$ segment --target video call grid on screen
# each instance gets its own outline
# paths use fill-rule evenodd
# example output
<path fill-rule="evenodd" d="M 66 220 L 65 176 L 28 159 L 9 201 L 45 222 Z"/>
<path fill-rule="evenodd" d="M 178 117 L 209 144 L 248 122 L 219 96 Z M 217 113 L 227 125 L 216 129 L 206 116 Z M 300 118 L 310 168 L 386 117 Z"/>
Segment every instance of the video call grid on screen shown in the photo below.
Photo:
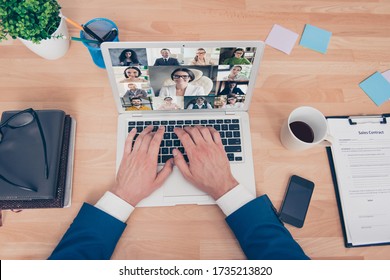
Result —
<path fill-rule="evenodd" d="M 117 90 L 123 110 L 127 111 L 144 110 L 166 110 L 164 111 L 203 109 L 218 109 L 231 110 L 243 108 L 251 75 L 252 65 L 256 52 L 256 47 L 213 47 L 195 48 L 191 47 L 175 48 L 109 48 L 109 53 L 115 78 Z M 176 91 L 176 85 L 186 87 L 185 93 Z M 168 60 L 164 61 L 163 54 L 168 52 Z"/>

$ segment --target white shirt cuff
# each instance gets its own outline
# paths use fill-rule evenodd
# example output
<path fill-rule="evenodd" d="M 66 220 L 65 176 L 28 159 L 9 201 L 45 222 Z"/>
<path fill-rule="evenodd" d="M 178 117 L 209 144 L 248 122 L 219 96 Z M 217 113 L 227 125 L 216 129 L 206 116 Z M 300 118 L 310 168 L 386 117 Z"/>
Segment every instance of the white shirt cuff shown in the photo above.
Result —
<path fill-rule="evenodd" d="M 257 197 L 250 192 L 245 188 L 245 187 L 240 184 L 239 184 L 221 197 L 216 201 L 217 205 L 219 206 L 226 216 L 228 216 L 250 201 L 256 198 L 254 197 Z"/>
<path fill-rule="evenodd" d="M 95 205 L 95 207 L 103 211 L 117 219 L 123 222 L 126 222 L 130 215 L 133 211 L 135 208 L 131 205 L 111 192 L 107 191 Z"/>

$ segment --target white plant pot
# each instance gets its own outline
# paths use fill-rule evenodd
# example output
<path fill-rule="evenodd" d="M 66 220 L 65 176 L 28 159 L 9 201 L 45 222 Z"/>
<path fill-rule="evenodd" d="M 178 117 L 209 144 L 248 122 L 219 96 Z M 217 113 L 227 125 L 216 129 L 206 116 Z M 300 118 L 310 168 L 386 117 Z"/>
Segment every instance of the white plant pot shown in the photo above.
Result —
<path fill-rule="evenodd" d="M 64 19 L 65 18 L 61 18 L 60 24 L 58 28 L 52 35 L 53 38 L 47 39 L 40 41 L 40 44 L 36 44 L 31 41 L 20 38 L 18 38 L 25 46 L 38 55 L 46 59 L 53 60 L 60 58 L 66 54 L 69 48 L 68 31 L 66 23 Z M 62 36 L 58 38 L 55 36 Z"/>

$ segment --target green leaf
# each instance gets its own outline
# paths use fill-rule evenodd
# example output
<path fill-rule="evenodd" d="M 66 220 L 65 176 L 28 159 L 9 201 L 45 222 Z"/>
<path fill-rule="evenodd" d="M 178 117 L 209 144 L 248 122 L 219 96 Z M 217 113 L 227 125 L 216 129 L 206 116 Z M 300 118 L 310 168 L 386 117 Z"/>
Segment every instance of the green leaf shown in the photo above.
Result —
<path fill-rule="evenodd" d="M 18 37 L 36 42 L 41 40 L 50 38 L 52 33 L 56 30 L 61 20 L 61 19 L 58 15 L 61 8 L 56 0 L 0 0 L 0 41 L 6 40 L 7 34 L 14 38 Z"/>

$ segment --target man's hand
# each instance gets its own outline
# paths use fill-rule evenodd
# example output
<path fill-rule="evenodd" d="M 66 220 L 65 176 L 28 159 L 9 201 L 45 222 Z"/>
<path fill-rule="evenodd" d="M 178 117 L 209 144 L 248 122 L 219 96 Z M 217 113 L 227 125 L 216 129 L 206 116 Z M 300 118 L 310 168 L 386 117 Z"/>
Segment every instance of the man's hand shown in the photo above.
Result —
<path fill-rule="evenodd" d="M 139 135 L 134 144 L 132 149 L 132 143 L 136 133 L 136 129 L 131 130 L 126 140 L 124 153 L 118 172 L 115 185 L 109 190 L 113 193 L 129 203 L 133 206 L 135 206 L 143 199 L 148 196 L 159 187 L 163 184 L 167 177 L 171 174 L 173 166 L 173 160 L 171 159 L 165 163 L 164 168 L 157 173 L 157 162 L 160 145 L 165 129 L 164 127 L 160 127 L 156 132 L 152 132 L 154 126 L 147 126 Z"/>
<path fill-rule="evenodd" d="M 176 149 L 173 151 L 175 164 L 183 174 L 184 178 L 203 191 L 211 195 L 216 200 L 233 188 L 239 184 L 233 176 L 230 169 L 230 165 L 225 152 L 219 133 L 214 128 L 208 127 L 196 126 L 194 127 L 175 128 L 174 131 L 182 143 L 187 153 L 189 164 L 186 163 L 180 151 Z"/>

